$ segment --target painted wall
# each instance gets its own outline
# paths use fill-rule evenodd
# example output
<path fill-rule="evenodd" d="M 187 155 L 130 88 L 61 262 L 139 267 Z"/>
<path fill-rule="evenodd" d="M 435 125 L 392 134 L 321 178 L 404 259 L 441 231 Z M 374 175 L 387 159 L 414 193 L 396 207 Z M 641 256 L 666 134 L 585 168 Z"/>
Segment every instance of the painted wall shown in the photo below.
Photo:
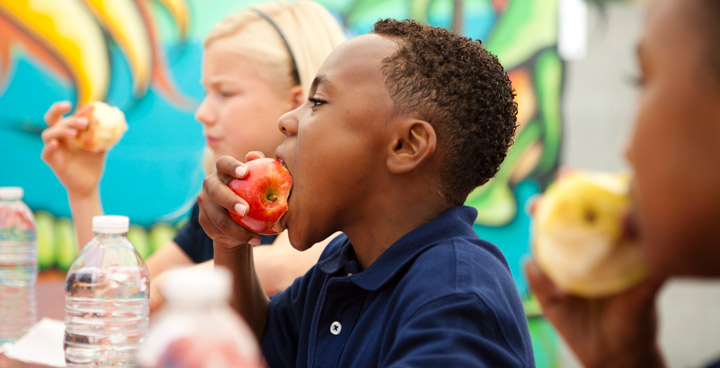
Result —
<path fill-rule="evenodd" d="M 42 265 L 66 267 L 75 255 L 65 190 L 40 158 L 43 114 L 54 101 L 67 99 L 76 104 L 102 99 L 124 110 L 130 127 L 120 143 L 109 152 L 101 189 L 105 212 L 130 215 L 135 239 L 145 256 L 173 235 L 174 227 L 185 217 L 199 190 L 204 174 L 199 164 L 204 142 L 201 126 L 194 120 L 193 112 L 203 95 L 199 84 L 203 37 L 213 25 L 230 12 L 260 2 L 247 0 L 138 0 L 134 1 L 68 0 L 56 1 L 0 0 L 0 185 L 24 186 L 26 203 L 39 214 L 39 235 L 48 250 Z M 558 165 L 562 134 L 560 106 L 565 66 L 557 55 L 557 0 L 320 0 L 343 24 L 349 37 L 367 32 L 379 17 L 408 18 L 455 29 L 470 37 L 482 40 L 486 47 L 498 55 L 513 81 L 519 105 L 519 127 L 516 141 L 496 178 L 472 193 L 466 203 L 479 209 L 476 230 L 480 236 L 499 245 L 506 256 L 522 296 L 528 294 L 520 264 L 529 251 L 529 218 L 525 209 L 528 199 L 547 185 Z"/>
<path fill-rule="evenodd" d="M 63 188 L 39 157 L 42 146 L 39 134 L 44 127 L 43 114 L 52 102 L 63 99 L 73 100 L 76 105 L 99 99 L 120 107 L 126 113 L 130 128 L 120 143 L 108 153 L 106 170 L 101 187 L 106 212 L 128 214 L 134 223 L 145 226 L 176 221 L 185 215 L 199 189 L 203 173 L 199 164 L 203 141 L 201 130 L 192 113 L 202 96 L 199 80 L 203 38 L 212 25 L 228 13 L 258 2 L 217 0 L 204 2 L 196 0 L 116 1 L 4 1 L 0 2 L 0 92 L 0 185 L 20 185 L 26 189 L 26 201 L 34 210 L 44 210 L 55 216 L 69 217 L 69 210 Z M 462 6 L 462 18 L 455 21 L 465 35 L 483 40 L 486 46 L 498 55 L 508 70 L 518 95 L 520 128 L 514 145 L 497 177 L 471 194 L 467 203 L 479 209 L 477 230 L 480 235 L 501 245 L 509 258 L 515 275 L 519 277 L 518 259 L 527 252 L 528 219 L 524 211 L 525 202 L 544 185 L 557 165 L 561 138 L 560 103 L 563 66 L 556 52 L 557 0 L 391 1 L 367 0 L 321 0 L 341 20 L 350 36 L 367 32 L 379 17 L 412 18 L 449 28 L 453 23 L 454 5 Z M 518 279 L 521 292 L 525 290 L 523 281 Z"/>

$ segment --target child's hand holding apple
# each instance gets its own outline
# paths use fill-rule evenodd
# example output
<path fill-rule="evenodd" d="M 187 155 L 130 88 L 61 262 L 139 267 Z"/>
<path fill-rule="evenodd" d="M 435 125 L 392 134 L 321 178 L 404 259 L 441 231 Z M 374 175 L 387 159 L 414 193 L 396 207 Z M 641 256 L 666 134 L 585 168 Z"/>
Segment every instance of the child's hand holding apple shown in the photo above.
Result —
<path fill-rule="evenodd" d="M 274 159 L 264 158 L 257 152 L 251 152 L 246 157 L 248 162 L 244 164 L 229 156 L 220 157 L 216 163 L 216 172 L 208 176 L 203 183 L 203 189 L 198 198 L 200 209 L 199 222 L 206 232 L 215 242 L 230 246 L 241 244 L 259 244 L 258 234 L 275 234 L 285 229 L 281 219 L 287 208 L 287 200 L 292 184 L 292 179 L 289 173 L 280 162 Z"/>
<path fill-rule="evenodd" d="M 53 104 L 45 114 L 45 121 L 49 127 L 42 132 L 42 138 L 44 145 L 41 156 L 65 187 L 70 198 L 83 198 L 90 197 L 96 190 L 102 174 L 105 152 L 118 141 L 127 128 L 124 115 L 120 110 L 100 102 L 89 103 L 74 114 L 62 117 L 73 109 L 69 101 L 62 101 Z"/>

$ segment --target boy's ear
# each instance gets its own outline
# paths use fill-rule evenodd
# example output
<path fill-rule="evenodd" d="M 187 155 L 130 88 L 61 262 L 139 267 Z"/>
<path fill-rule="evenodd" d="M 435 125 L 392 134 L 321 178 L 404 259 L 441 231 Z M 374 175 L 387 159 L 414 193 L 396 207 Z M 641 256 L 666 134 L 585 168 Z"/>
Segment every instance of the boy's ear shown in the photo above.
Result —
<path fill-rule="evenodd" d="M 297 85 L 293 87 L 292 87 L 290 91 L 290 95 L 292 107 L 292 111 L 298 107 L 304 103 L 305 99 L 305 95 L 301 85 Z"/>
<path fill-rule="evenodd" d="M 431 124 L 426 121 L 413 119 L 406 119 L 398 124 L 389 154 L 386 161 L 386 164 L 391 173 L 396 174 L 406 173 L 414 170 L 429 159 L 435 152 L 437 141 L 437 137 L 434 129 Z"/>

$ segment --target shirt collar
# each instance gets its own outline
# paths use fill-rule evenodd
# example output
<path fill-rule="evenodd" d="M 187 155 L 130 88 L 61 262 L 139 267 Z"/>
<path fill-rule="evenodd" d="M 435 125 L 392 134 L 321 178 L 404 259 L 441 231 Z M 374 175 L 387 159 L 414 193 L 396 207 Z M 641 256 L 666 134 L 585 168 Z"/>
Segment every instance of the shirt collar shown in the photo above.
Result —
<path fill-rule="evenodd" d="M 465 206 L 458 206 L 449 209 L 429 223 L 423 225 L 407 234 L 393 244 L 372 264 L 366 270 L 350 276 L 350 280 L 362 288 L 370 291 L 379 289 L 406 265 L 414 260 L 416 256 L 433 246 L 452 238 L 472 236 L 477 237 L 472 226 L 477 216 L 477 212 L 474 208 Z M 354 250 L 348 238 L 344 234 L 337 240 L 342 243 L 337 250 L 324 259 L 318 262 L 318 266 L 321 271 L 330 275 L 349 270 L 356 269 L 357 263 Z"/>

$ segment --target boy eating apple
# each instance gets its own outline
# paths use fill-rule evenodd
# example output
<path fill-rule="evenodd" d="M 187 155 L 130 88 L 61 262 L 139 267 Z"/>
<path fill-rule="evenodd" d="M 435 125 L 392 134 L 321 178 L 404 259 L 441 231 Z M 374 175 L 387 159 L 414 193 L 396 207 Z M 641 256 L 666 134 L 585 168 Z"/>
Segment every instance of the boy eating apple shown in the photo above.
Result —
<path fill-rule="evenodd" d="M 243 215 L 248 212 L 247 202 L 233 193 L 226 183 L 233 177 L 242 178 L 247 171 L 242 163 L 228 156 L 217 160 L 217 172 L 207 177 L 199 197 L 200 223 L 214 241 L 215 263 L 231 268 L 235 281 L 233 304 L 259 337 L 269 366 L 340 366 L 344 367 L 435 366 L 442 363 L 450 367 L 501 366 L 534 366 L 533 355 L 525 316 L 506 261 L 497 247 L 479 238 L 473 229 L 476 211 L 462 205 L 468 193 L 494 176 L 514 138 L 517 108 L 509 79 L 497 59 L 478 43 L 445 30 L 407 21 L 383 20 L 376 23 L 373 32 L 345 42 L 328 57 L 313 82 L 307 102 L 280 118 L 278 127 L 287 137 L 275 153 L 288 167 L 294 182 L 284 220 L 293 247 L 303 250 L 337 231 L 344 232 L 329 244 L 317 264 L 289 288 L 270 299 L 264 294 L 253 269 L 252 245 L 259 237 L 234 223 L 227 210 Z M 248 154 L 248 161 L 259 155 Z"/>

